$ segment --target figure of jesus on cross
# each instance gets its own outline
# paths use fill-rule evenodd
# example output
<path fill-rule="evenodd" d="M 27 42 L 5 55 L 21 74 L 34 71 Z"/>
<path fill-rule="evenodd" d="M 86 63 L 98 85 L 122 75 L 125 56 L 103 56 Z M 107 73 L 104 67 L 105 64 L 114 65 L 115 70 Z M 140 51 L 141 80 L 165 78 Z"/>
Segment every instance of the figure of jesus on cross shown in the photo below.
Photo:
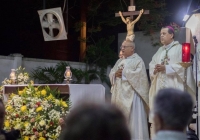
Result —
<path fill-rule="evenodd" d="M 127 33 L 126 40 L 134 41 L 135 36 L 134 31 L 134 27 L 135 23 L 139 20 L 144 11 L 145 10 L 141 9 L 138 16 L 135 20 L 132 20 L 131 17 L 126 17 L 126 19 L 124 18 L 121 11 L 119 11 L 119 14 L 122 20 L 127 26 Z"/>

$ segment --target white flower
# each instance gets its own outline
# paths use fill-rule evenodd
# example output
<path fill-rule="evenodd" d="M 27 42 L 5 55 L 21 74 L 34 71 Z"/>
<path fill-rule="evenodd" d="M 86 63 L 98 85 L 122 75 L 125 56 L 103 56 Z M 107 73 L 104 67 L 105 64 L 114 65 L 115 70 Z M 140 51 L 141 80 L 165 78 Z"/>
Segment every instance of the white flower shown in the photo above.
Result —
<path fill-rule="evenodd" d="M 36 140 L 38 138 L 34 135 L 32 135 L 30 139 L 32 140 Z"/>
<path fill-rule="evenodd" d="M 46 124 L 44 120 L 42 120 L 39 122 L 40 126 L 44 126 Z"/>
<path fill-rule="evenodd" d="M 56 132 L 59 133 L 61 132 L 61 126 L 60 125 L 56 128 Z"/>
<path fill-rule="evenodd" d="M 22 124 L 18 123 L 13 127 L 16 129 L 21 129 L 21 125 Z"/>
<path fill-rule="evenodd" d="M 49 125 L 46 125 L 45 128 L 46 130 L 49 129 Z"/>

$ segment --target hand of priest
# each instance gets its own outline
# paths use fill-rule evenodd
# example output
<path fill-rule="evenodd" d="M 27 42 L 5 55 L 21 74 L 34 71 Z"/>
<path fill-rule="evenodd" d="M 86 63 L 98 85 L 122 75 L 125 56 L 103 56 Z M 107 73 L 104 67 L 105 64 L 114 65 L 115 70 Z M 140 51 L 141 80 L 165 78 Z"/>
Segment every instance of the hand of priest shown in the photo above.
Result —
<path fill-rule="evenodd" d="M 156 75 L 158 71 L 157 70 L 155 67 L 153 74 Z"/>
<path fill-rule="evenodd" d="M 155 67 L 155 69 L 159 72 L 164 72 L 165 70 L 165 65 L 159 64 L 158 63 Z"/>
<path fill-rule="evenodd" d="M 116 77 L 117 77 L 121 78 L 122 76 L 122 70 L 124 69 L 120 69 L 116 71 L 115 76 Z"/>

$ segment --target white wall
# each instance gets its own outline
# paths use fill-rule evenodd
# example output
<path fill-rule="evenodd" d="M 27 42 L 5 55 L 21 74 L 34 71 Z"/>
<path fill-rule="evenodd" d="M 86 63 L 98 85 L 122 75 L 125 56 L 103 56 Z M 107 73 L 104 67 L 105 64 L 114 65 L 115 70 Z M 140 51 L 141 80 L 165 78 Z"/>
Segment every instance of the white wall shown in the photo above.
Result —
<path fill-rule="evenodd" d="M 12 68 L 13 68 L 14 62 L 14 57 L 6 56 L 0 56 L 0 82 L 4 80 L 5 78 L 9 76 L 10 73 Z"/>
<path fill-rule="evenodd" d="M 61 61 L 53 60 L 40 59 L 28 58 L 22 58 L 24 57 L 20 54 L 13 54 L 9 56 L 0 56 L 0 66 L 1 64 L 0 71 L 0 81 L 2 81 L 6 78 L 9 78 L 9 75 L 11 71 L 11 69 L 15 69 L 19 67 L 20 66 L 24 67 L 26 72 L 31 73 L 32 70 L 40 66 L 43 67 L 47 67 L 54 66 Z M 85 64 L 83 63 L 77 62 L 73 62 L 65 61 L 68 63 L 74 68 L 83 69 L 85 69 Z"/>
<path fill-rule="evenodd" d="M 30 72 L 34 69 L 40 66 L 43 67 L 47 67 L 54 66 L 61 61 L 55 60 L 50 60 L 42 59 L 26 58 L 21 59 L 23 60 L 22 63 L 22 67 L 25 67 L 26 69 L 26 71 Z M 85 68 L 85 64 L 83 63 L 78 62 L 74 62 L 64 61 L 70 64 L 70 66 L 72 66 L 74 68 L 83 69 Z"/>

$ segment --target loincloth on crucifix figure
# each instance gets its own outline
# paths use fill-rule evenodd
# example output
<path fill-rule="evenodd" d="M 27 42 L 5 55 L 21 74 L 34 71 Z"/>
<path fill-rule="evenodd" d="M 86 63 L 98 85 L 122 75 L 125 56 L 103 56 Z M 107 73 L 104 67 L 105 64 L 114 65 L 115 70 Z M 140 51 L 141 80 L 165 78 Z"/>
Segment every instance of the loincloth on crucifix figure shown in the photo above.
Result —
<path fill-rule="evenodd" d="M 134 41 L 135 37 L 134 30 L 135 23 L 139 20 L 144 11 L 145 10 L 141 9 L 139 14 L 137 18 L 134 20 L 133 21 L 130 17 L 126 17 L 126 19 L 124 18 L 121 11 L 119 11 L 119 14 L 122 20 L 127 26 L 127 31 L 126 40 Z"/>

